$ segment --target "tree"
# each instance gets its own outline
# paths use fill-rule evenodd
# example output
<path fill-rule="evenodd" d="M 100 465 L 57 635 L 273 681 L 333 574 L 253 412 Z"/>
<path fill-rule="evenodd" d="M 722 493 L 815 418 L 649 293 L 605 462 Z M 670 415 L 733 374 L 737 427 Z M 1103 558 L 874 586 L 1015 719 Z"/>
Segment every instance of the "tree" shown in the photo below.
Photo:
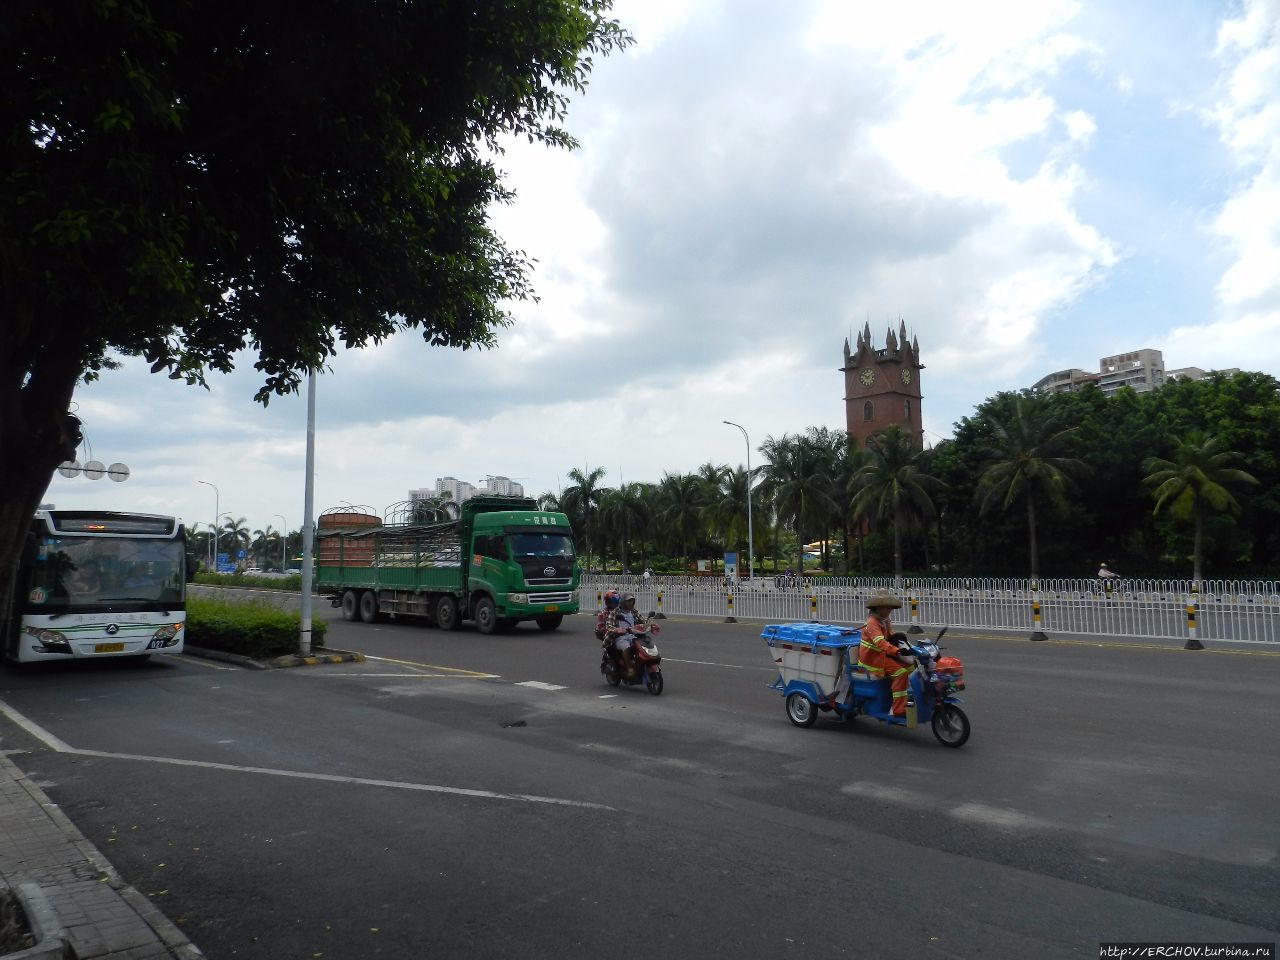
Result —
<path fill-rule="evenodd" d="M 895 580 L 901 582 L 903 572 L 901 533 L 910 516 L 930 517 L 936 512 L 930 495 L 941 488 L 941 482 L 923 471 L 921 464 L 923 454 L 912 435 L 895 425 L 872 434 L 866 441 L 866 462 L 857 475 L 858 491 L 853 504 L 855 516 L 890 520 L 892 525 Z"/>
<path fill-rule="evenodd" d="M 1154 514 L 1167 505 L 1176 517 L 1194 522 L 1193 581 L 1198 584 L 1201 580 L 1202 533 L 1206 511 L 1239 513 L 1239 505 L 1226 486 L 1230 484 L 1258 484 L 1252 474 L 1229 466 L 1242 457 L 1236 452 L 1223 450 L 1219 441 L 1214 437 L 1199 431 L 1192 431 L 1180 440 L 1174 440 L 1174 452 L 1172 461 L 1153 457 L 1144 462 L 1144 469 L 1148 472 L 1144 482 L 1154 488 L 1153 495 L 1156 499 Z"/>
<path fill-rule="evenodd" d="M 224 550 L 229 554 L 234 554 L 239 549 L 249 549 L 251 537 L 246 518 L 242 517 L 233 520 L 228 513 L 227 518 L 220 530 L 220 542 L 225 545 Z"/>
<path fill-rule="evenodd" d="M 705 481 L 699 474 L 675 474 L 665 473 L 659 484 L 659 504 L 657 516 L 679 543 L 681 559 L 687 564 L 690 558 L 689 541 L 699 536 L 705 504 Z"/>
<path fill-rule="evenodd" d="M 80 423 L 67 413 L 76 384 L 114 366 L 119 355 L 140 356 L 175 380 L 204 385 L 208 371 L 230 371 L 237 351 L 248 347 L 263 378 L 257 400 L 296 391 L 304 372 L 321 368 L 337 349 L 377 344 L 399 329 L 416 329 L 430 345 L 491 347 L 495 330 L 511 321 L 501 304 L 530 297 L 528 259 L 507 247 L 488 225 L 489 206 L 513 200 L 493 162 L 504 134 L 571 148 L 573 140 L 561 127 L 571 92 L 583 90 L 595 54 L 608 54 L 631 41 L 609 13 L 610 0 L 511 0 L 237 7 L 232 14 L 221 5 L 76 2 L 54 6 L 19 0 L 5 8 L 0 64 L 0 172 L 0 274 L 4 331 L 0 344 L 0 610 L 6 607 L 24 534 L 57 465 L 75 455 Z"/>
<path fill-rule="evenodd" d="M 571 469 L 567 475 L 572 484 L 564 490 L 560 498 L 562 507 L 571 515 L 575 514 L 581 519 L 584 530 L 587 566 L 589 572 L 592 553 L 592 541 L 591 536 L 592 522 L 609 489 L 599 486 L 599 482 L 606 474 L 605 468 L 585 468 L 581 471 L 576 468 Z"/>
<path fill-rule="evenodd" d="M 1036 505 L 1038 498 L 1055 506 L 1064 506 L 1066 492 L 1072 484 L 1072 476 L 1085 472 L 1085 464 L 1073 458 L 1057 456 L 1066 438 L 1075 432 L 1076 427 L 1063 427 L 1045 402 L 1023 397 L 1016 400 L 1010 417 L 1004 421 L 993 419 L 989 423 L 993 439 L 988 451 L 990 462 L 980 479 L 978 494 L 983 514 L 999 507 L 1002 512 L 1021 499 L 1026 505 L 1031 579 L 1039 579 L 1039 555 L 1036 537 Z"/>
<path fill-rule="evenodd" d="M 779 522 L 791 521 L 797 537 L 797 575 L 803 576 L 804 532 L 815 520 L 827 516 L 835 508 L 831 494 L 831 478 L 821 470 L 821 455 L 801 437 L 788 434 L 779 439 L 767 437 L 760 449 L 769 462 L 762 468 L 764 479 L 761 486 L 772 505 Z"/>

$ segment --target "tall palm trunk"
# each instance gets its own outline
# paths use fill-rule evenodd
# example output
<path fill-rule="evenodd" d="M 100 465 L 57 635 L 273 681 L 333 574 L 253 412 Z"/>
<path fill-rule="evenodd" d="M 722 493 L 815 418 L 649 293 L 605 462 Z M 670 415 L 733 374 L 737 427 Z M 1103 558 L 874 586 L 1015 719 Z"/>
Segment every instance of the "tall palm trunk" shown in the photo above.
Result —
<path fill-rule="evenodd" d="M 1036 535 L 1036 521 L 1033 495 L 1029 487 L 1026 496 L 1029 533 L 1031 579 L 1039 580 L 1038 563 L 1038 549 Z"/>
<path fill-rule="evenodd" d="M 902 561 L 901 540 L 902 512 L 899 508 L 895 513 L 893 526 L 894 528 L 894 556 L 895 578 L 895 588 L 900 587 L 902 579 L 902 573 L 903 565 Z"/>
<path fill-rule="evenodd" d="M 1194 519 L 1195 523 L 1193 547 L 1193 581 L 1198 591 L 1202 576 L 1202 568 L 1201 564 L 1203 520 L 1203 510 L 1198 499 L 1194 508 Z"/>

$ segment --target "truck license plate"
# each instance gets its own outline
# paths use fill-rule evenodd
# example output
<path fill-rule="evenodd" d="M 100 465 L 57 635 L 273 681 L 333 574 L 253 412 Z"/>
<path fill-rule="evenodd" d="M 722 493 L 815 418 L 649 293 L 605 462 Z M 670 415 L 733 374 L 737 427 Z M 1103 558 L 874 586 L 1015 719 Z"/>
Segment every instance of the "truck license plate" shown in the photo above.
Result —
<path fill-rule="evenodd" d="M 559 611 L 558 605 L 547 605 L 543 607 L 545 613 L 555 613 Z"/>
<path fill-rule="evenodd" d="M 95 645 L 95 653 L 114 653 L 123 652 L 125 645 L 121 642 L 113 643 L 100 643 Z"/>

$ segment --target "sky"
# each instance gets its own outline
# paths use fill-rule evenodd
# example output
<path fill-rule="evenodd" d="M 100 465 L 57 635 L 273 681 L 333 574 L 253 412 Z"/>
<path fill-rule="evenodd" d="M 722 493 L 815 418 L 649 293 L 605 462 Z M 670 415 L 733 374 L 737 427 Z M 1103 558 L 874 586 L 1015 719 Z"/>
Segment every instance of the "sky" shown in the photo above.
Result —
<path fill-rule="evenodd" d="M 517 479 L 531 496 L 567 486 L 569 470 L 604 467 L 607 487 L 694 470 L 703 463 L 745 465 L 749 446 L 728 419 L 748 430 L 753 467 L 763 440 L 815 426 L 844 429 L 842 346 L 868 323 L 878 346 L 901 321 L 920 343 L 925 441 L 934 445 L 995 392 L 1027 388 L 1045 374 L 1141 347 L 1162 350 L 1166 367 L 1238 368 L 1280 375 L 1280 0 L 1080 0 L 868 3 L 850 0 L 616 0 L 613 13 L 637 39 L 627 51 L 597 60 L 586 95 L 574 97 L 567 126 L 582 146 L 573 153 L 511 141 L 497 162 L 517 200 L 491 213 L 500 235 L 537 261 L 532 280 L 540 301 L 511 304 L 514 321 L 490 352 L 431 349 L 412 333 L 338 356 L 316 383 L 315 512 L 351 503 L 377 512 L 447 475 L 478 484 L 489 474 Z M 299 529 L 304 509 L 306 394 L 257 405 L 251 355 L 231 375 L 212 374 L 208 391 L 168 380 L 135 359 L 75 394 L 87 441 L 78 458 L 128 465 L 127 481 L 54 478 L 44 500 L 64 509 L 97 508 L 163 513 L 207 526 L 222 511 L 256 529 Z"/>

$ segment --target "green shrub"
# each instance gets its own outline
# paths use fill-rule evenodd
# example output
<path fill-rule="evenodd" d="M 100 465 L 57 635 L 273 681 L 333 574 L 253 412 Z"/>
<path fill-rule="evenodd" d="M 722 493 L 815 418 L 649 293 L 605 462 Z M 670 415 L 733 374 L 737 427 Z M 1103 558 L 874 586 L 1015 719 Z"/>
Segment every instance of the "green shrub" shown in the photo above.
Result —
<path fill-rule="evenodd" d="M 223 574 L 200 572 L 195 575 L 194 582 L 207 585 L 222 586 L 249 587 L 278 590 L 301 591 L 301 575 L 297 574 L 280 577 L 268 577 L 244 574 Z"/>
<path fill-rule="evenodd" d="M 262 600 L 236 601 L 189 596 L 187 603 L 187 641 L 193 645 L 246 656 L 256 659 L 264 659 L 296 652 L 298 648 L 300 613 L 281 609 Z M 312 647 L 323 648 L 327 622 L 320 619 L 312 619 Z"/>

